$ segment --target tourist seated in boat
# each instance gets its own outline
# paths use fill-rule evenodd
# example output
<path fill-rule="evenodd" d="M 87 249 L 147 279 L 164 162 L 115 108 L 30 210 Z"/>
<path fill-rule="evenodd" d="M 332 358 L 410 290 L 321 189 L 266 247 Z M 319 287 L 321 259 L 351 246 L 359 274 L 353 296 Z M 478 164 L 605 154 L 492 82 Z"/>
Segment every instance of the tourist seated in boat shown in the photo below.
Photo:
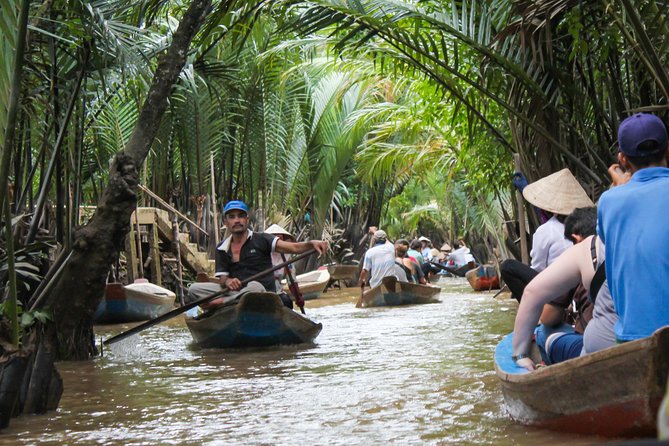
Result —
<path fill-rule="evenodd" d="M 202 306 L 206 309 L 214 308 L 231 300 L 232 295 L 236 296 L 248 290 L 277 292 L 274 276 L 271 273 L 243 287 L 242 282 L 253 275 L 273 267 L 271 253 L 297 254 L 305 252 L 313 248 L 321 255 L 327 251 L 328 243 L 324 241 L 314 240 L 303 242 L 293 242 L 282 240 L 271 234 L 255 232 L 249 229 L 248 205 L 241 201 L 235 200 L 227 203 L 224 208 L 224 225 L 231 235 L 224 240 L 216 249 L 216 269 L 215 276 L 219 278 L 219 283 L 205 282 L 192 284 L 189 288 L 187 298 L 188 302 L 193 302 L 209 296 L 213 293 L 220 292 L 223 287 L 231 291 L 230 295 L 216 299 Z"/>
<path fill-rule="evenodd" d="M 443 243 L 439 250 L 439 254 L 433 262 L 444 267 L 454 267 L 454 264 L 448 260 L 448 256 L 452 251 L 452 247 L 447 243 Z M 443 268 L 438 268 L 439 270 L 438 274 L 449 274 L 447 270 Z"/>
<path fill-rule="evenodd" d="M 583 335 L 593 316 L 593 305 L 603 281 L 592 280 L 597 265 L 602 263 L 603 257 L 598 258 L 594 239 L 590 238 L 590 257 L 593 267 L 583 272 L 582 275 L 597 283 L 587 290 L 581 282 L 575 289 L 566 291 L 544 305 L 540 318 L 541 325 L 535 330 L 537 344 L 545 364 L 552 364 L 576 357 L 582 353 L 594 351 L 610 346 L 613 341 L 610 319 L 615 319 L 609 296 L 604 296 L 597 311 L 598 319 L 590 329 L 588 346 L 584 348 Z M 577 208 L 565 221 L 565 237 L 575 245 L 595 234 L 596 220 L 596 208 Z M 551 292 L 550 285 L 538 291 L 544 278 L 541 273 L 530 282 L 533 286 L 522 297 L 531 296 L 531 299 L 539 299 L 538 294 Z M 573 314 L 573 321 L 568 320 Z M 573 312 L 568 311 L 573 306 Z"/>
<path fill-rule="evenodd" d="M 458 268 L 470 264 L 474 264 L 476 263 L 475 259 L 470 250 L 465 243 L 464 239 L 459 239 L 456 244 L 456 249 L 452 251 L 447 255 L 446 259 L 453 267 Z"/>
<path fill-rule="evenodd" d="M 294 264 L 290 264 L 285 267 L 274 271 L 275 285 L 277 292 L 285 306 L 292 309 L 293 307 L 293 300 L 282 290 L 281 281 L 286 278 L 287 273 L 289 272 L 294 275 Z M 274 235 L 281 240 L 292 242 L 296 240 L 293 235 L 278 224 L 273 224 L 263 232 Z M 286 261 L 288 257 L 281 253 L 275 251 L 271 253 L 272 263 L 275 266 L 280 264 Z"/>
<path fill-rule="evenodd" d="M 549 216 L 548 220 L 537 228 L 532 238 L 532 248 L 530 254 L 531 262 L 529 266 L 515 259 L 507 259 L 500 264 L 500 275 L 511 292 L 511 296 L 520 302 L 525 287 L 536 275 L 548 267 L 561 254 L 573 244 L 564 238 L 564 219 L 575 209 L 581 207 L 590 207 L 595 206 L 581 186 L 568 169 L 564 169 L 525 186 L 522 192 L 525 199 L 530 203 L 541 210 Z"/>
<path fill-rule="evenodd" d="M 426 284 L 427 282 L 420 266 L 415 260 L 408 256 L 409 242 L 405 239 L 398 239 L 395 243 L 396 261 L 406 273 L 408 282 Z"/>
<path fill-rule="evenodd" d="M 592 307 L 591 302 L 588 298 L 588 292 L 580 283 L 576 288 L 565 293 L 545 305 L 541 315 L 541 321 L 544 326 L 553 329 L 566 323 L 574 326 L 574 330 L 578 333 L 583 334 L 585 327 L 592 316 Z M 581 243 L 585 238 L 596 234 L 596 207 L 576 208 L 564 221 L 564 237 L 573 244 Z"/>
<path fill-rule="evenodd" d="M 408 255 L 416 260 L 421 267 L 426 262 L 421 253 L 421 242 L 417 239 L 415 239 L 410 242 L 410 246 L 407 252 Z"/>
<path fill-rule="evenodd" d="M 372 240 L 373 245 L 365 254 L 363 262 L 363 268 L 360 275 L 359 284 L 363 288 L 369 280 L 370 287 L 374 287 L 380 284 L 383 277 L 389 276 L 393 276 L 399 279 L 403 277 L 406 279 L 404 272 L 395 262 L 395 246 L 387 240 L 387 234 L 381 229 L 375 231 Z"/>
<path fill-rule="evenodd" d="M 542 353 L 542 358 L 549 364 L 558 362 L 613 346 L 616 342 L 613 327 L 617 319 L 610 293 L 605 281 L 597 286 L 591 287 L 596 270 L 604 260 L 604 246 L 597 236 L 591 236 L 569 249 L 547 268 L 536 276 L 526 287 L 519 306 L 515 321 L 513 339 L 513 358 L 519 366 L 534 370 L 537 366 L 529 356 L 534 331 L 545 304 L 581 283 L 586 290 L 590 290 L 590 299 L 594 301 L 592 318 L 587 324 L 583 335 L 561 327 L 552 331 L 543 326 L 537 330 L 537 345 Z"/>
<path fill-rule="evenodd" d="M 425 262 L 428 262 L 432 260 L 431 254 L 430 253 L 432 248 L 430 239 L 424 236 L 417 238 L 421 245 L 420 251 L 423 258 Z"/>
<path fill-rule="evenodd" d="M 525 289 L 519 308 L 516 320 L 519 332 L 514 330 L 514 348 L 517 342 L 521 345 L 520 350 L 527 348 L 527 327 L 533 328 L 539 319 L 534 319 L 533 313 L 536 305 L 543 305 L 540 317 L 541 325 L 535 330 L 536 340 L 544 362 L 549 365 L 606 348 L 614 344 L 613 325 L 617 319 L 608 288 L 602 276 L 592 280 L 598 267 L 603 274 L 604 247 L 595 235 L 596 229 L 596 207 L 588 207 L 575 209 L 565 220 L 564 237 L 575 245 L 583 245 L 577 250 L 569 249 L 555 261 L 556 266 L 550 266 L 532 280 Z M 571 305 L 575 307 L 575 318 L 573 327 L 564 323 L 565 310 Z M 534 363 L 529 358 L 518 362 L 529 369 L 534 369 Z M 565 291 L 567 286 L 576 279 L 579 283 L 575 290 Z M 560 269 L 564 262 L 571 262 L 579 268 Z M 584 255 L 590 263 L 582 260 Z M 561 289 L 564 293 L 556 295 Z M 551 297 L 555 298 L 547 302 Z"/>
<path fill-rule="evenodd" d="M 669 170 L 667 167 L 669 155 L 669 140 L 664 122 L 654 114 L 638 113 L 623 120 L 618 129 L 618 162 L 623 171 L 631 173 L 631 178 L 624 186 L 614 187 L 603 193 L 599 201 L 597 232 L 606 247 L 606 274 L 616 310 L 619 318 L 615 326 L 616 339 L 621 342 L 630 341 L 650 336 L 654 331 L 669 324 L 667 275 L 669 270 L 669 258 L 666 253 L 669 242 L 669 225 L 666 220 L 669 207 Z"/>

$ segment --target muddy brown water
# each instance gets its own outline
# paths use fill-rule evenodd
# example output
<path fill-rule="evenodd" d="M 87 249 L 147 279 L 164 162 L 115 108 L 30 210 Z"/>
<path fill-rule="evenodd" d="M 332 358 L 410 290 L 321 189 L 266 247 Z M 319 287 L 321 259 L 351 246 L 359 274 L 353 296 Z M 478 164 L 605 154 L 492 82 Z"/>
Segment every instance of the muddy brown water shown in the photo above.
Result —
<path fill-rule="evenodd" d="M 509 298 L 492 299 L 493 293 L 473 293 L 464 280 L 443 278 L 436 284 L 442 287 L 441 303 L 397 308 L 357 309 L 353 306 L 360 290 L 356 288 L 326 293 L 325 298 L 307 302 L 307 315 L 325 325 L 314 345 L 286 346 L 249 350 L 201 350 L 192 344 L 192 339 L 181 317 L 117 343 L 94 361 L 58 363 L 58 368 L 63 377 L 65 390 L 59 409 L 48 414 L 16 418 L 0 436 L 0 444 L 88 444 L 111 445 L 196 444 L 219 445 L 367 445 L 371 444 L 486 445 L 528 445 L 545 444 L 577 446 L 601 443 L 605 439 L 571 435 L 517 425 L 505 414 L 501 392 L 493 367 L 493 349 L 501 337 L 512 330 L 517 304 Z M 131 327 L 119 325 L 97 327 L 97 337 L 104 339 Z"/>

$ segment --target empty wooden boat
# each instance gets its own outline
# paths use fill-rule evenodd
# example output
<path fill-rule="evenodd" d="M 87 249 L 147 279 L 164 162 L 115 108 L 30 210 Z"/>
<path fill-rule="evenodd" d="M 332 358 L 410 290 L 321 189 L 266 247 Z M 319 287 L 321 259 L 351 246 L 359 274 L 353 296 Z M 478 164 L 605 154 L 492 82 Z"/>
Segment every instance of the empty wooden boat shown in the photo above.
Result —
<path fill-rule="evenodd" d="M 325 290 L 330 280 L 330 275 L 328 270 L 323 267 L 323 268 L 296 276 L 295 279 L 305 300 L 317 299 Z M 288 285 L 286 284 L 284 278 L 282 285 L 284 292 L 290 294 Z"/>
<path fill-rule="evenodd" d="M 174 306 L 176 295 L 170 290 L 148 282 L 139 282 L 126 285 L 119 283 L 106 284 L 105 295 L 99 305 L 94 316 L 95 323 L 117 323 L 141 321 L 155 318 L 171 310 Z"/>
<path fill-rule="evenodd" d="M 333 264 L 327 266 L 332 281 L 342 281 L 349 282 L 354 281 L 357 279 L 360 268 L 360 265 L 351 265 Z"/>

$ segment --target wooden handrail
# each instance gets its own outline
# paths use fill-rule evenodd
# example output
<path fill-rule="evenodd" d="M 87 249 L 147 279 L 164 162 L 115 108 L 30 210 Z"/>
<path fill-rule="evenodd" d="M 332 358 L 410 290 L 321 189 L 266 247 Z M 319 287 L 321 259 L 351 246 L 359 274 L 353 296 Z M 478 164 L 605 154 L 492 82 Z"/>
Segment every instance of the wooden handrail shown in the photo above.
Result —
<path fill-rule="evenodd" d="M 173 207 L 166 202 L 161 198 L 146 187 L 138 183 L 138 187 L 145 192 L 153 198 L 160 204 L 168 210 L 173 212 L 184 220 L 193 225 L 197 229 L 207 236 L 209 235 L 206 231 L 194 222 L 192 221 Z"/>

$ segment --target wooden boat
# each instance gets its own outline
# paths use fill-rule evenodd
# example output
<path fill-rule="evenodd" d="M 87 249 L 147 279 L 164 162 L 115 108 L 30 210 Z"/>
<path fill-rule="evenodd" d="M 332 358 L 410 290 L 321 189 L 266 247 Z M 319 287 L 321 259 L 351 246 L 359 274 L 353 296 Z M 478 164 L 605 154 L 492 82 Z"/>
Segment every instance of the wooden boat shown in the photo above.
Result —
<path fill-rule="evenodd" d="M 482 265 L 474 269 L 468 271 L 465 276 L 474 291 L 483 291 L 496 289 L 500 289 L 500 282 L 495 267 L 491 265 Z"/>
<path fill-rule="evenodd" d="M 186 316 L 186 323 L 195 341 L 203 348 L 219 348 L 265 346 L 283 344 L 309 343 L 313 341 L 322 329 L 322 324 L 314 322 L 302 315 L 284 306 L 276 293 L 257 293 L 251 292 L 243 294 L 239 300 L 235 300 L 218 308 L 214 311 L 196 317 Z"/>
<path fill-rule="evenodd" d="M 354 281 L 357 279 L 360 266 L 358 265 L 353 265 L 333 264 L 327 266 L 329 272 L 331 281 L 342 281 L 349 282 Z"/>
<path fill-rule="evenodd" d="M 617 345 L 607 349 L 529 372 L 525 369 L 517 366 L 511 358 L 511 347 L 512 335 L 506 336 L 498 345 L 495 352 L 495 368 L 501 383 L 507 410 L 512 419 L 520 423 L 584 434 L 607 436 L 655 436 L 658 408 L 666 390 L 669 367 L 669 327 L 663 327 L 650 337 Z"/>
<path fill-rule="evenodd" d="M 357 302 L 356 307 L 360 308 L 386 306 L 393 306 L 417 304 L 431 303 L 438 302 L 436 297 L 442 289 L 436 286 L 417 284 L 399 281 L 395 276 L 389 276 L 383 278 L 381 283 L 365 292 Z"/>
<path fill-rule="evenodd" d="M 457 277 L 465 277 L 467 272 L 478 267 L 475 262 L 469 262 L 468 264 L 457 267 L 458 266 L 449 266 L 438 263 L 433 262 L 429 262 L 431 266 L 435 269 L 439 269 L 446 273 L 450 274 Z"/>
<path fill-rule="evenodd" d="M 325 290 L 330 280 L 330 272 L 325 268 L 295 276 L 295 279 L 305 300 L 317 299 Z M 284 284 L 285 278 L 282 282 L 284 292 L 290 294 L 289 291 L 288 285 Z"/>
<path fill-rule="evenodd" d="M 117 323 L 141 321 L 155 318 L 171 310 L 174 306 L 176 295 L 170 290 L 148 282 L 138 282 L 127 285 L 119 283 L 110 283 L 106 285 L 105 294 L 96 311 L 94 317 L 95 322 L 102 323 Z"/>

